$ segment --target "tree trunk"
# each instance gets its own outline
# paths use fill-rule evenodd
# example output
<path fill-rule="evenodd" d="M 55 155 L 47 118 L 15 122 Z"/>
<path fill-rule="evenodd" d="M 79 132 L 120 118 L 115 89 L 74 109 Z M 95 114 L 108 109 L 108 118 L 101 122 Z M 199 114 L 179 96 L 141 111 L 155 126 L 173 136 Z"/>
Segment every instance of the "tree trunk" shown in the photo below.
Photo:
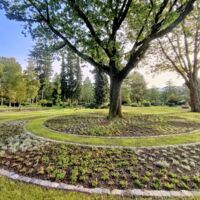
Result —
<path fill-rule="evenodd" d="M 121 104 L 121 90 L 122 80 L 119 80 L 121 79 L 115 77 L 111 77 L 110 90 L 110 99 L 109 114 L 108 118 L 111 119 L 119 117 L 120 118 L 122 117 Z"/>
<path fill-rule="evenodd" d="M 194 112 L 200 112 L 200 103 L 198 91 L 198 84 L 190 84 L 189 88 L 190 92 L 190 101 L 191 111 Z"/>

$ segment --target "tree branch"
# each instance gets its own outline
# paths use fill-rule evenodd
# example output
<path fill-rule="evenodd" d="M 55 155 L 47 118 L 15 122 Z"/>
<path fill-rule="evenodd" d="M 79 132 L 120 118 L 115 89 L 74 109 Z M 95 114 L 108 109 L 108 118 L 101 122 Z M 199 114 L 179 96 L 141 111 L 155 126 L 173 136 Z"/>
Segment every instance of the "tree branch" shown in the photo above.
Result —
<path fill-rule="evenodd" d="M 28 0 L 32 5 L 38 12 L 40 16 L 41 16 L 43 20 L 47 25 L 52 32 L 61 39 L 62 39 L 64 43 L 59 47 L 62 47 L 66 45 L 75 53 L 83 59 L 93 65 L 103 70 L 104 70 L 108 75 L 110 71 L 108 66 L 101 64 L 97 63 L 93 58 L 85 54 L 80 51 L 73 45 L 71 43 L 67 38 L 56 29 L 53 26 L 50 21 L 51 20 L 47 20 L 43 14 L 42 14 L 40 10 L 37 6 L 37 5 L 34 4 L 32 0 Z"/>
<path fill-rule="evenodd" d="M 75 1 L 76 0 L 71 0 L 69 1 L 71 6 L 76 12 L 80 18 L 84 21 L 92 36 L 97 43 L 105 52 L 108 56 L 109 57 L 111 57 L 111 54 L 109 50 L 107 49 L 109 48 L 105 48 L 103 43 L 97 35 L 91 23 L 88 18 L 85 14 L 80 8 Z"/>
<path fill-rule="evenodd" d="M 168 33 L 178 25 L 187 15 L 188 14 L 192 11 L 193 7 L 193 5 L 196 0 L 189 0 L 189 1 L 186 5 L 184 9 L 176 19 L 176 20 L 167 27 L 164 29 L 154 34 L 149 36 L 149 38 L 150 36 L 152 40 L 163 36 Z"/>
<path fill-rule="evenodd" d="M 188 43 L 186 30 L 185 29 L 184 22 L 183 20 L 182 27 L 183 35 L 184 39 L 184 43 L 186 56 L 188 65 L 190 71 L 192 72 L 192 66 L 191 61 L 189 55 L 190 54 L 189 51 Z"/>
<path fill-rule="evenodd" d="M 173 51 L 178 59 L 180 65 L 183 70 L 187 73 L 191 72 L 189 70 L 188 72 L 187 64 L 185 62 L 184 58 L 182 56 L 181 52 L 181 48 L 179 44 L 179 38 L 177 38 L 177 43 L 178 53 L 176 49 L 176 48 L 173 43 L 169 36 L 166 36 L 167 40 L 168 38 L 169 43 L 171 46 Z M 160 46 L 162 46 L 161 44 Z M 160 40 L 159 41 L 160 43 Z"/>
<path fill-rule="evenodd" d="M 159 44 L 164 55 L 168 61 L 170 61 L 176 71 L 184 78 L 185 82 L 188 82 L 187 75 L 184 74 L 179 68 L 173 60 L 172 58 L 171 60 L 171 58 L 167 53 L 164 48 L 161 41 L 159 40 L 158 39 Z"/>
<path fill-rule="evenodd" d="M 128 3 L 127 0 L 124 0 L 123 4 L 119 12 L 117 17 L 115 19 L 114 17 L 113 24 L 112 33 L 110 37 L 110 40 L 112 40 L 112 39 L 115 35 L 118 29 L 119 29 L 127 14 L 129 9 L 132 2 L 132 0 L 128 0 Z"/>

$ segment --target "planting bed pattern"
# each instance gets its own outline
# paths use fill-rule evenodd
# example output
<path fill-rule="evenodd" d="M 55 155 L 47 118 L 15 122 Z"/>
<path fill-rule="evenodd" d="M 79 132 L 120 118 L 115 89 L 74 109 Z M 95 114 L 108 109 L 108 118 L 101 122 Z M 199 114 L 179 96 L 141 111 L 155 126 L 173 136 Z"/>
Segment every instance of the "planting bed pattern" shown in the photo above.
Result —
<path fill-rule="evenodd" d="M 41 141 L 34 137 L 23 132 L 23 122 L 11 122 L 7 125 L 3 124 L 0 127 L 1 138 L 0 136 L 0 167 L 11 170 L 23 175 L 33 177 L 76 185 L 80 184 L 86 187 L 94 187 L 128 189 L 138 188 L 145 189 L 152 189 L 179 190 L 183 189 L 188 190 L 195 190 L 200 189 L 200 144 L 175 147 L 143 148 L 138 148 L 134 150 L 128 149 L 108 149 L 93 147 L 82 147 L 74 145 L 63 144 Z M 16 149 L 9 148 L 14 145 Z"/>
<path fill-rule="evenodd" d="M 105 118 L 105 116 L 98 115 L 90 116 L 76 116 L 64 116 L 50 119 L 45 122 L 44 125 L 49 128 L 64 133 L 79 135 L 102 136 L 113 136 L 111 137 L 118 136 L 123 137 L 146 136 L 153 136 L 173 134 L 188 133 L 200 129 L 200 123 L 189 121 L 185 119 L 176 117 L 149 115 L 138 115 L 130 116 L 125 119 L 118 119 L 111 122 Z"/>

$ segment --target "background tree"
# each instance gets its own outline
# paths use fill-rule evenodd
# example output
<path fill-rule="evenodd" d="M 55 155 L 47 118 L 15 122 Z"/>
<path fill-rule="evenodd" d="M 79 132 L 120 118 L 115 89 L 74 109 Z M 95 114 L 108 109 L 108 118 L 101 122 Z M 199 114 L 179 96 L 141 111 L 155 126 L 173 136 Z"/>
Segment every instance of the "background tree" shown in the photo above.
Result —
<path fill-rule="evenodd" d="M 59 105 L 61 102 L 61 86 L 60 75 L 56 74 L 55 75 L 53 79 L 53 86 L 54 84 L 52 96 L 53 104 L 55 105 Z"/>
<path fill-rule="evenodd" d="M 37 96 L 39 91 L 40 85 L 40 83 L 38 79 L 37 80 L 37 75 L 34 68 L 34 64 L 33 60 L 29 59 L 28 61 L 28 65 L 25 71 L 24 70 L 24 74 L 26 82 L 26 93 L 27 101 L 31 104 L 32 104 L 34 100 Z"/>
<path fill-rule="evenodd" d="M 160 91 L 161 90 L 155 87 L 153 87 L 151 88 L 146 90 L 146 94 L 145 97 L 146 95 L 145 99 L 151 102 L 152 105 L 159 105 L 162 101 L 162 96 L 161 98 L 162 92 Z"/>
<path fill-rule="evenodd" d="M 90 79 L 89 78 L 88 76 L 83 82 L 82 88 L 81 91 L 81 101 L 85 103 L 92 103 L 94 100 L 94 88 L 92 83 Z"/>
<path fill-rule="evenodd" d="M 8 58 L 0 57 L 0 62 L 2 67 L 3 65 L 2 80 L 2 90 L 4 91 L 5 95 L 8 99 L 9 103 L 9 106 L 11 106 L 11 103 L 15 103 L 16 101 L 17 94 L 22 86 L 21 83 L 20 82 L 22 78 L 22 73 L 20 64 L 14 59 L 16 58 Z M 19 86 L 20 84 L 21 86 Z"/>
<path fill-rule="evenodd" d="M 37 43 L 34 47 L 30 54 L 30 58 L 34 61 L 35 69 L 39 82 L 40 80 L 39 98 L 42 99 L 47 99 L 49 95 L 49 89 L 53 89 L 51 87 L 50 79 L 52 72 L 52 56 L 50 52 L 45 48 L 42 43 Z"/>
<path fill-rule="evenodd" d="M 122 117 L 121 106 L 121 86 L 123 81 L 132 69 L 136 67 L 149 47 L 151 41 L 164 35 L 172 30 L 176 25 L 180 23 L 193 8 L 193 4 L 196 0 L 152 0 L 148 1 L 144 0 L 139 1 L 125 0 L 116 0 L 106 2 L 102 0 L 98 1 L 90 0 L 86 1 L 84 0 L 54 1 L 48 0 L 44 1 L 40 0 L 30 0 L 26 1 L 22 0 L 1 0 L 0 5 L 6 12 L 7 17 L 20 21 L 26 22 L 27 29 L 32 34 L 33 38 L 44 38 L 48 40 L 48 44 L 52 45 L 56 49 L 60 49 L 66 46 L 83 59 L 93 65 L 94 67 L 102 70 L 110 76 L 110 99 L 109 118 Z M 128 50 L 127 46 L 129 43 L 133 46 Z"/>
<path fill-rule="evenodd" d="M 128 76 L 124 82 L 128 87 L 130 92 L 130 96 L 131 102 L 135 102 L 138 103 L 143 101 L 145 96 L 146 88 L 146 83 L 144 77 L 140 73 L 135 71 L 136 72 L 134 72 L 130 75 Z"/>
<path fill-rule="evenodd" d="M 95 103 L 97 106 L 101 106 L 103 104 L 107 102 L 108 98 L 108 90 L 109 92 L 108 84 L 108 80 L 106 75 L 103 71 L 99 69 L 95 69 L 94 72 L 95 81 L 94 86 L 94 93 Z"/>
<path fill-rule="evenodd" d="M 24 76 L 25 75 L 21 75 L 20 77 L 20 81 L 17 82 L 15 89 L 16 95 L 15 100 L 18 104 L 20 108 L 21 106 L 21 104 L 26 102 L 27 98 L 27 87 L 28 85 L 26 84 L 26 80 Z"/>
<path fill-rule="evenodd" d="M 158 64 L 158 70 L 162 70 L 175 71 L 184 79 L 185 83 L 188 88 L 190 92 L 190 99 L 191 111 L 196 112 L 200 112 L 200 97 L 198 91 L 198 74 L 200 67 L 199 60 L 200 62 L 200 23 L 199 19 L 200 13 L 200 1 L 197 1 L 195 8 L 191 14 L 187 16 L 187 17 L 172 33 L 167 35 L 163 39 L 158 41 L 160 46 L 160 52 L 162 53 L 160 59 L 160 64 Z"/>
<path fill-rule="evenodd" d="M 3 67 L 4 67 L 3 63 L 0 62 L 0 91 L 1 105 L 3 105 L 4 101 L 4 97 L 5 93 L 4 95 L 3 81 Z"/>
<path fill-rule="evenodd" d="M 81 71 L 80 66 L 79 59 L 75 54 L 70 51 L 67 52 L 66 60 L 64 54 L 62 55 L 61 74 L 61 88 L 62 100 L 64 101 L 68 100 L 73 101 L 77 100 L 76 101 L 80 98 L 81 88 Z"/>

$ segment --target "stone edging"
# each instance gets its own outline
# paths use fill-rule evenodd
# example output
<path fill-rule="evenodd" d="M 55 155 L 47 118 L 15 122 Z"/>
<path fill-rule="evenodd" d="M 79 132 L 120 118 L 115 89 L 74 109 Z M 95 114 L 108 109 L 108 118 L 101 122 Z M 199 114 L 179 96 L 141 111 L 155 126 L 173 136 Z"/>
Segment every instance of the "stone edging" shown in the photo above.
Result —
<path fill-rule="evenodd" d="M 0 169 L 0 175 L 9 178 L 13 180 L 21 181 L 27 183 L 35 184 L 36 185 L 53 189 L 57 189 L 73 191 L 86 193 L 93 194 L 100 194 L 117 195 L 121 196 L 134 197 L 134 196 L 139 197 L 193 197 L 200 196 L 200 191 L 190 191 L 184 190 L 176 191 L 156 190 L 152 190 L 132 189 L 126 190 L 112 189 L 114 190 L 99 188 L 86 188 L 80 185 L 69 185 L 64 183 L 50 182 L 52 181 L 43 180 L 35 178 L 32 178 L 20 175 L 14 172 L 9 171 L 4 169 Z"/>

